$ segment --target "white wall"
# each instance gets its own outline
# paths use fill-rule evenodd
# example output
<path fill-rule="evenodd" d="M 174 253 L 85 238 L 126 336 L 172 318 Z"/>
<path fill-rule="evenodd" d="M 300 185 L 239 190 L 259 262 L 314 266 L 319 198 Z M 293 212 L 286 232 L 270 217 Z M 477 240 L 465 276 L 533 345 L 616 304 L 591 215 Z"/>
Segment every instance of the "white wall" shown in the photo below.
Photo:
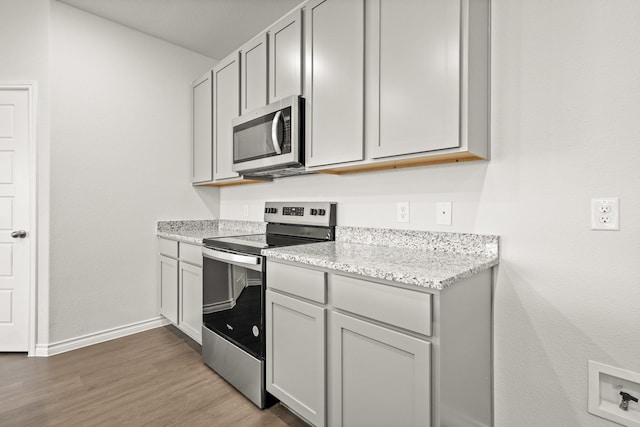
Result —
<path fill-rule="evenodd" d="M 52 125 L 51 130 L 51 282 L 50 343 L 157 317 L 158 307 L 156 220 L 168 219 L 209 219 L 217 216 L 218 194 L 216 189 L 196 190 L 190 185 L 191 82 L 215 64 L 213 60 L 56 2 L 51 2 Z"/>
<path fill-rule="evenodd" d="M 49 0 L 0 0 L 0 81 L 4 83 L 19 82 L 35 82 L 37 94 L 36 128 L 38 192 L 37 230 L 29 230 L 32 236 L 37 235 L 38 302 L 37 331 L 36 344 L 48 343 L 48 298 L 49 216 L 49 73 Z"/>
<path fill-rule="evenodd" d="M 495 233 L 502 236 L 501 264 L 498 269 L 494 302 L 495 426 L 598 426 L 615 425 L 587 413 L 587 361 L 591 359 L 640 372 L 640 269 L 640 81 L 640 2 L 633 0 L 494 0 L 492 39 L 492 161 L 343 176 L 308 176 L 287 178 L 271 183 L 221 189 L 221 218 L 242 218 L 243 205 L 249 205 L 251 220 L 261 220 L 264 200 L 337 200 L 339 224 L 402 228 L 395 220 L 395 201 L 411 201 L 411 223 L 406 227 L 426 230 Z M 621 216 L 619 232 L 590 232 L 590 201 L 591 197 L 620 196 Z M 453 201 L 453 227 L 435 225 L 435 202 Z"/>

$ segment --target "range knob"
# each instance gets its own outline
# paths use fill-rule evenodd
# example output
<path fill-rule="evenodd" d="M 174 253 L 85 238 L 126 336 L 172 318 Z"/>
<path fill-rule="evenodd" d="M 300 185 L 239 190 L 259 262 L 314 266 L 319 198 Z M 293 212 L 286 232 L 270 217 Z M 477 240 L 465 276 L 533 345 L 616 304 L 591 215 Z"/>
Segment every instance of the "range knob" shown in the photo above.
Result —
<path fill-rule="evenodd" d="M 319 209 L 318 211 L 318 215 L 323 216 L 324 216 L 326 212 L 325 209 Z"/>
<path fill-rule="evenodd" d="M 277 208 L 271 208 L 271 213 L 276 214 L 278 212 Z"/>
<path fill-rule="evenodd" d="M 318 215 L 318 211 L 319 210 L 315 209 L 312 208 L 310 212 L 311 215 L 313 216 Z"/>
<path fill-rule="evenodd" d="M 264 213 L 265 212 L 266 213 L 270 213 L 270 208 L 265 207 Z"/>

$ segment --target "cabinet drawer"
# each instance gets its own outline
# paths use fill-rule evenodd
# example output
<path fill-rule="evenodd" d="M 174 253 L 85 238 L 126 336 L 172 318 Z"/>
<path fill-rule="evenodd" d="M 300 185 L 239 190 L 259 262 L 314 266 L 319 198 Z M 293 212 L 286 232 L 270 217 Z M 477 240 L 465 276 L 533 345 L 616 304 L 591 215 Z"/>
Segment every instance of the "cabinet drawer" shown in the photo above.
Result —
<path fill-rule="evenodd" d="M 185 243 L 180 243 L 180 260 L 192 264 L 199 266 L 202 266 L 202 246 L 198 245 L 194 245 Z"/>
<path fill-rule="evenodd" d="M 431 336 L 431 325 L 432 295 L 348 277 L 331 274 L 328 279 L 334 307 L 385 323 L 428 336 Z"/>
<path fill-rule="evenodd" d="M 267 288 L 279 290 L 317 302 L 322 304 L 326 303 L 326 292 L 325 279 L 326 273 L 310 269 L 298 267 L 272 262 L 267 262 Z"/>
<path fill-rule="evenodd" d="M 174 258 L 178 258 L 178 242 L 173 240 L 158 238 L 159 251 L 161 255 L 162 254 Z"/>

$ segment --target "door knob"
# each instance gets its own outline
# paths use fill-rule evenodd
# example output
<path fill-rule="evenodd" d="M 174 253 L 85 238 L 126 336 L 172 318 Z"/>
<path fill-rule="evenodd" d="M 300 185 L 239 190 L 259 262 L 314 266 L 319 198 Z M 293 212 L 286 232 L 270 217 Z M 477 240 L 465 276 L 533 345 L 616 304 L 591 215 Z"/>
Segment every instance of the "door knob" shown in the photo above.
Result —
<path fill-rule="evenodd" d="M 12 231 L 11 236 L 13 238 L 20 238 L 22 239 L 26 237 L 27 236 L 27 232 L 24 230 L 23 230 Z"/>

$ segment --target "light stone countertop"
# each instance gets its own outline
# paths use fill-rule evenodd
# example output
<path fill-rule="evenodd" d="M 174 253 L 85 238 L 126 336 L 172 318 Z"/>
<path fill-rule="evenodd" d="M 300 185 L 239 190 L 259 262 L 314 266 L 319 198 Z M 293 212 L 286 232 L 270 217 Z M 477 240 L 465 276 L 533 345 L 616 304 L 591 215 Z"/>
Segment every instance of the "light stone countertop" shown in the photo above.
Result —
<path fill-rule="evenodd" d="M 266 229 L 266 223 L 260 222 L 227 220 L 222 219 L 218 220 L 196 220 L 174 221 L 157 221 L 156 236 L 163 238 L 193 244 L 201 245 L 204 238 L 210 238 L 264 233 Z"/>
<path fill-rule="evenodd" d="M 381 279 L 406 285 L 437 290 L 441 290 L 460 280 L 499 264 L 499 236 L 458 233 L 450 233 L 355 227 L 336 227 L 336 241 L 262 250 L 262 254 L 270 258 L 359 275 L 365 278 Z M 185 221 L 158 221 L 156 235 L 163 238 L 201 245 L 204 238 L 265 233 L 267 223 L 248 221 L 222 220 L 189 220 Z"/>
<path fill-rule="evenodd" d="M 498 247 L 499 243 L 498 236 L 455 233 L 443 233 L 385 229 L 371 229 L 348 227 L 336 227 L 336 242 L 326 242 L 263 250 L 262 254 L 273 260 L 281 260 L 348 273 L 356 274 L 368 278 L 386 280 L 406 285 L 437 290 L 442 290 L 456 282 L 497 265 L 499 261 Z"/>

